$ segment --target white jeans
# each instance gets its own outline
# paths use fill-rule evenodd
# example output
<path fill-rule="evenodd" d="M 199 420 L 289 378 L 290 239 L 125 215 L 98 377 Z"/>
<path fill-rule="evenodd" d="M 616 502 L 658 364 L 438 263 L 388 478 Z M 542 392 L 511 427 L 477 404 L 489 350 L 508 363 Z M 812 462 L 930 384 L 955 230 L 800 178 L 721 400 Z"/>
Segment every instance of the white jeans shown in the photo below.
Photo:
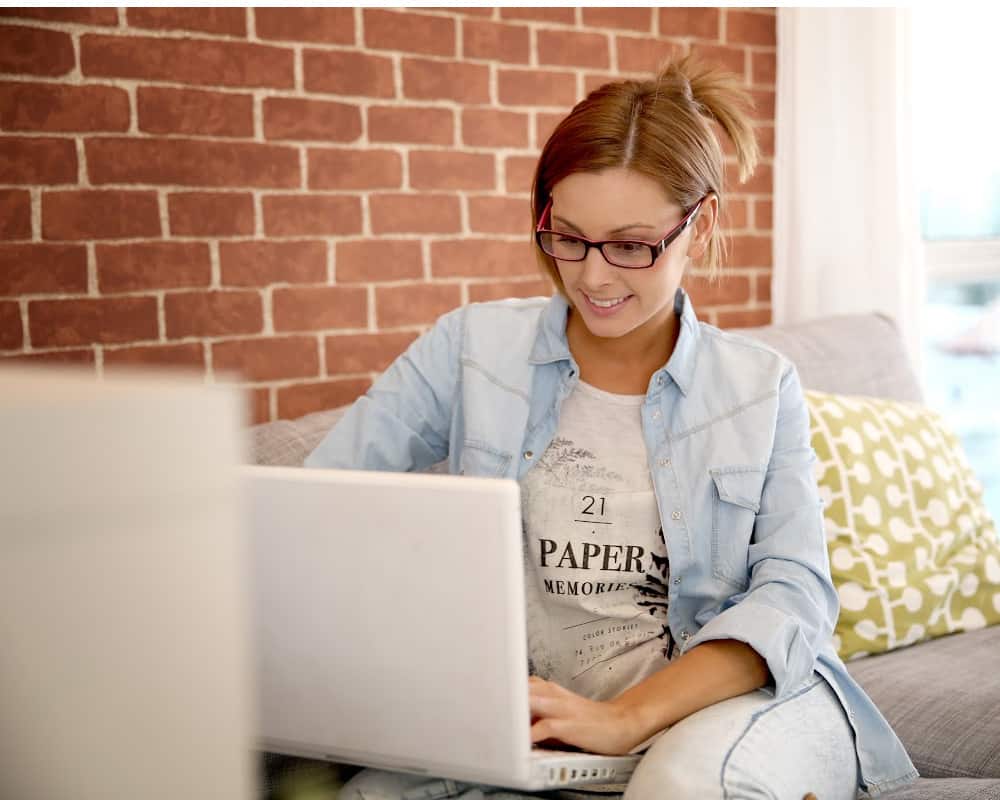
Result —
<path fill-rule="evenodd" d="M 800 800 L 810 792 L 820 800 L 855 800 L 858 796 L 858 769 L 852 729 L 834 693 L 822 678 L 815 674 L 801 688 L 785 699 L 777 700 L 766 690 L 755 691 L 712 705 L 680 721 L 658 738 L 644 754 L 626 789 L 623 800 Z M 491 800 L 538 797 L 510 790 L 379 770 L 367 769 L 356 775 L 343 787 L 337 800 L 442 800 L 449 797 L 477 800 L 487 794 Z M 619 797 L 573 790 L 539 793 L 546 797 L 570 800 Z"/>

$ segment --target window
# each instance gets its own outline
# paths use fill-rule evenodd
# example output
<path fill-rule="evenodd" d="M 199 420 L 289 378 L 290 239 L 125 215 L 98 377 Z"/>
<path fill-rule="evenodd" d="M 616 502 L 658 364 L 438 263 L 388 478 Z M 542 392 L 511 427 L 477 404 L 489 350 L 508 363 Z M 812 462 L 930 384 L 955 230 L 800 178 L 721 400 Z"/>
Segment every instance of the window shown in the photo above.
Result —
<path fill-rule="evenodd" d="M 1000 149 L 996 144 L 996 130 L 1000 129 L 1000 106 L 993 101 L 992 76 L 1000 71 L 1000 54 L 994 40 L 1000 12 L 967 10 L 947 6 L 913 9 L 915 151 L 928 286 L 924 315 L 923 378 L 926 403 L 944 415 L 960 438 L 971 463 L 985 490 L 985 501 L 994 519 L 1000 521 Z"/>

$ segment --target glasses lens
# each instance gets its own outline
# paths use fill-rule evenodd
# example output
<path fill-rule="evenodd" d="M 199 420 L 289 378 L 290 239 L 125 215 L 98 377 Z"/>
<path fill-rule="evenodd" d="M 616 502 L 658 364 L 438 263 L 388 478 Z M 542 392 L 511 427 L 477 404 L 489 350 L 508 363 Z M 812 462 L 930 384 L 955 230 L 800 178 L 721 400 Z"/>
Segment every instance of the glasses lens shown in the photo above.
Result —
<path fill-rule="evenodd" d="M 557 259 L 572 260 L 581 260 L 585 257 L 586 245 L 581 241 L 575 238 L 551 232 L 542 232 L 539 237 L 540 244 L 544 252 Z"/>
<path fill-rule="evenodd" d="M 623 241 L 625 242 L 611 242 L 604 245 L 603 251 L 609 262 L 619 266 L 640 268 L 650 266 L 652 254 L 649 247 L 641 243 Z"/>

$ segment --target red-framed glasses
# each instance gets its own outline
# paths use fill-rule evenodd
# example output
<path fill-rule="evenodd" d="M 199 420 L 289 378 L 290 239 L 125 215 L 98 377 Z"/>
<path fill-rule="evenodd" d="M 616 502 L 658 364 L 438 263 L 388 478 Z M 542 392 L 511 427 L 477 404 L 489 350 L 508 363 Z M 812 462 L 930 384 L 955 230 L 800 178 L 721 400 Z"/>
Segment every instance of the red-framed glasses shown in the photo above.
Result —
<path fill-rule="evenodd" d="M 574 261 L 584 261 L 591 247 L 596 247 L 608 263 L 614 266 L 630 269 L 641 269 L 651 267 L 668 246 L 692 224 L 699 209 L 708 195 L 704 195 L 688 212 L 680 222 L 660 239 L 652 242 L 640 240 L 615 240 L 593 241 L 581 236 L 552 230 L 543 226 L 551 213 L 552 201 L 550 197 L 539 220 L 535 235 L 537 245 L 548 255 L 559 260 Z"/>

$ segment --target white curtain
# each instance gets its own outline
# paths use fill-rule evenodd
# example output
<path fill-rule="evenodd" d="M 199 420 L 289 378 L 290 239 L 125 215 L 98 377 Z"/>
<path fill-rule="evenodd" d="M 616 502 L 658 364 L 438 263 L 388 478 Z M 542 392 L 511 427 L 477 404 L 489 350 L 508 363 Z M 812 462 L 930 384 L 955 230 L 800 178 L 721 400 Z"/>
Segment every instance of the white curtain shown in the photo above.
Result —
<path fill-rule="evenodd" d="M 925 284 L 912 139 L 912 11 L 899 8 L 778 8 L 776 127 L 776 152 L 774 172 L 774 234 L 773 321 L 795 322 L 833 314 L 879 311 L 890 315 L 900 327 L 915 369 L 920 370 L 920 320 Z"/>

